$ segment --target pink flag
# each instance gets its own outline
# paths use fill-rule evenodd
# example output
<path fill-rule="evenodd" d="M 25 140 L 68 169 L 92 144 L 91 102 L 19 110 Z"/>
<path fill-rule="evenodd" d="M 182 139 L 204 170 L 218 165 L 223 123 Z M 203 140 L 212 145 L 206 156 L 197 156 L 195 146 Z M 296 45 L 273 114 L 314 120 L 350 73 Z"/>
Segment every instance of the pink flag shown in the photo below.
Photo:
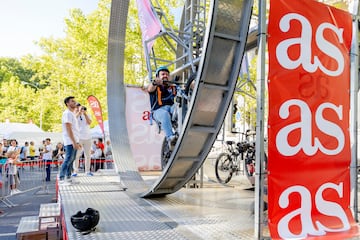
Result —
<path fill-rule="evenodd" d="M 89 95 L 87 99 L 89 104 L 92 109 L 93 112 L 100 127 L 104 136 L 105 133 L 104 130 L 104 125 L 103 120 L 102 111 L 100 103 L 96 97 L 92 95 Z"/>
<path fill-rule="evenodd" d="M 142 37 L 143 43 L 145 46 L 145 41 L 153 37 L 160 32 L 161 28 L 161 24 L 155 14 L 149 0 L 137 0 L 138 11 L 138 15 L 140 23 L 140 27 L 142 32 Z M 152 47 L 154 41 L 151 41 L 147 43 L 147 49 L 149 52 Z"/>

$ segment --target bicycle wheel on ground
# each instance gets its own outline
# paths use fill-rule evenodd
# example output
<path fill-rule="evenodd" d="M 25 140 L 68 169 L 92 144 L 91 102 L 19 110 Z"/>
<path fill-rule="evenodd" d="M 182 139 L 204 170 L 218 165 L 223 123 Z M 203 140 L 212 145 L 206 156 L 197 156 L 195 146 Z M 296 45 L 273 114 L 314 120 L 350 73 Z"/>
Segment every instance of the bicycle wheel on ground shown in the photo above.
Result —
<path fill-rule="evenodd" d="M 225 153 L 221 153 L 217 158 L 216 160 L 215 167 L 215 173 L 218 181 L 225 184 L 229 182 L 231 180 L 233 172 L 233 165 L 232 160 L 229 154 Z"/>

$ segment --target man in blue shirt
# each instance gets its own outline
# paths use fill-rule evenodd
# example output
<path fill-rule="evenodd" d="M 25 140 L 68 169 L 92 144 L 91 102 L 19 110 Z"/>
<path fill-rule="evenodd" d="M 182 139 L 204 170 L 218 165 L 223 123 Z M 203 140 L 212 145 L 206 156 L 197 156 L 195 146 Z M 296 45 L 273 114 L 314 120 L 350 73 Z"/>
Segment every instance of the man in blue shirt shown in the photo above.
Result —
<path fill-rule="evenodd" d="M 170 73 L 167 67 L 161 66 L 156 71 L 156 78 L 152 82 L 147 88 L 147 90 L 150 94 L 150 98 L 151 110 L 153 114 L 153 118 L 160 123 L 161 129 L 165 132 L 166 138 L 171 145 L 175 145 L 176 141 L 176 137 L 172 129 L 171 118 L 174 111 L 174 98 L 176 94 L 176 90 L 173 86 L 169 86 L 166 81 L 169 81 Z"/>

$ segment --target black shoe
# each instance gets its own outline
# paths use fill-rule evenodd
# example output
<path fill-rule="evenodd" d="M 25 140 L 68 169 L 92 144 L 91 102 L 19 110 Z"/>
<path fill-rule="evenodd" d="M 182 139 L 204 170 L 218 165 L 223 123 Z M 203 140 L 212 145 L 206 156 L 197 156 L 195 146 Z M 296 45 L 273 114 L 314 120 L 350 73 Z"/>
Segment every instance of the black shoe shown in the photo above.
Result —
<path fill-rule="evenodd" d="M 168 140 L 171 145 L 175 145 L 177 141 L 177 139 L 176 135 L 173 135 L 169 137 L 169 140 Z"/>
<path fill-rule="evenodd" d="M 168 146 L 170 151 L 171 151 L 173 150 L 176 143 L 177 139 L 175 135 L 173 135 L 169 137 L 168 140 Z"/>

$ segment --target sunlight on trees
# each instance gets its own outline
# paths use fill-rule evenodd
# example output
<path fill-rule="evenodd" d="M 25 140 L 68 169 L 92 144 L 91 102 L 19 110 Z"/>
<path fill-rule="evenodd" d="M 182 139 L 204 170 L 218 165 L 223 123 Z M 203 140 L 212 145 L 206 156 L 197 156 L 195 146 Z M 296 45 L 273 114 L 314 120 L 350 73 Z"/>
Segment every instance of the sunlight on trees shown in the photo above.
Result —
<path fill-rule="evenodd" d="M 106 82 L 108 32 L 111 0 L 100 0 L 97 9 L 86 16 L 80 9 L 73 9 L 65 20 L 66 24 L 65 37 L 56 39 L 52 38 L 40 38 L 37 43 L 44 52 L 41 56 L 26 55 L 19 60 L 8 58 L 0 58 L 0 84 L 2 101 L 0 103 L 1 116 L 0 121 L 4 122 L 8 119 L 12 122 L 21 122 L 25 123 L 31 121 L 40 126 L 46 131 L 61 131 L 61 115 L 65 108 L 63 100 L 66 96 L 73 95 L 82 105 L 87 105 L 87 97 L 92 94 L 100 100 L 103 110 L 104 121 L 107 119 L 107 107 Z M 137 10 L 135 1 L 130 1 L 126 37 L 124 78 L 127 84 L 142 85 L 147 74 Z M 171 23 L 175 22 L 173 10 L 182 6 L 184 1 L 172 0 L 158 0 Z M 256 100 L 248 100 L 243 112 L 253 112 L 256 106 Z M 255 64 L 251 64 L 250 75 L 251 80 L 255 82 L 256 75 Z M 332 1 L 331 3 L 343 9 L 347 8 L 346 3 L 339 1 Z M 158 53 L 160 57 L 169 53 L 165 49 Z M 254 3 L 254 12 L 257 13 L 257 3 Z M 97 125 L 94 120 L 92 126 Z"/>

